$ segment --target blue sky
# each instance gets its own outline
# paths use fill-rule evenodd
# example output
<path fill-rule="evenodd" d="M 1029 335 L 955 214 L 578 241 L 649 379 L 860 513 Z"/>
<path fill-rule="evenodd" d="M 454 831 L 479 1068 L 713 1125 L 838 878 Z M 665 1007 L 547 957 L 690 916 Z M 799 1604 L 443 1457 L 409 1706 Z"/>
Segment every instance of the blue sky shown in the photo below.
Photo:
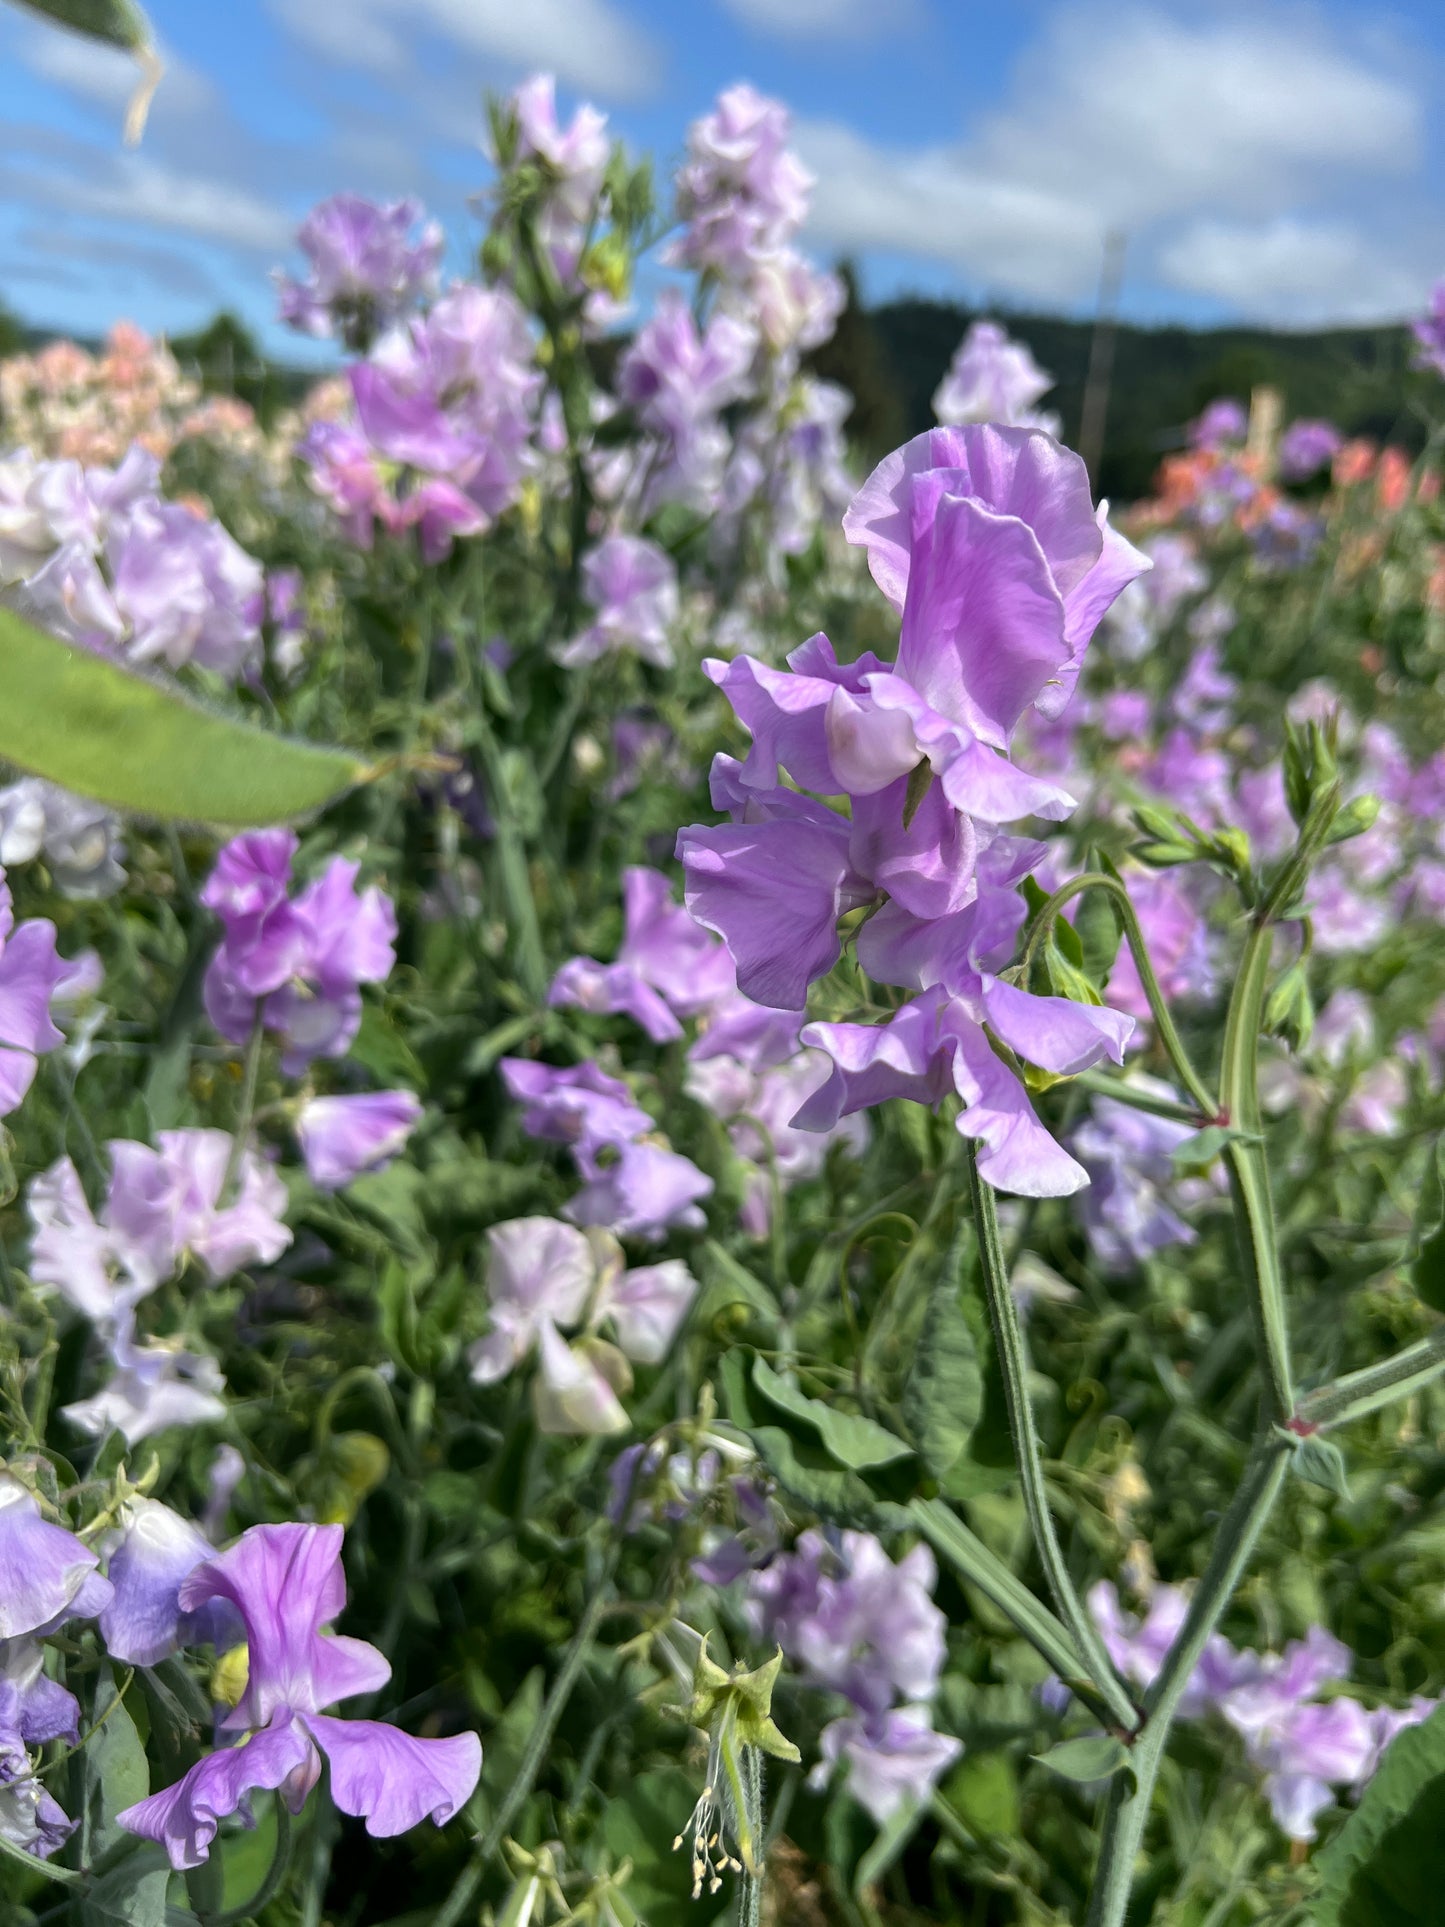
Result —
<path fill-rule="evenodd" d="M 294 263 L 288 236 L 313 200 L 347 186 L 384 198 L 416 193 L 447 226 L 459 270 L 480 229 L 467 198 L 486 183 L 480 98 L 540 67 L 557 72 L 564 101 L 591 98 L 634 150 L 651 150 L 663 172 L 679 154 L 687 123 L 730 81 L 744 77 L 791 103 L 797 144 L 819 178 L 805 244 L 820 257 L 854 256 L 870 297 L 911 290 L 1055 311 L 1088 311 L 1108 230 L 1127 235 L 1124 310 L 1141 319 L 1257 320 L 1284 325 L 1399 317 L 1419 304 L 1445 261 L 1445 5 L 1421 0 L 1386 10 L 1365 0 L 1296 6 L 1287 0 L 774 0 L 153 0 L 150 11 L 170 65 L 140 149 L 124 150 L 119 130 L 132 70 L 121 55 L 67 36 L 0 0 L 0 291 L 28 319 L 94 334 L 120 314 L 175 333 L 230 305 L 277 351 L 308 352 L 272 323 L 271 267 Z"/>

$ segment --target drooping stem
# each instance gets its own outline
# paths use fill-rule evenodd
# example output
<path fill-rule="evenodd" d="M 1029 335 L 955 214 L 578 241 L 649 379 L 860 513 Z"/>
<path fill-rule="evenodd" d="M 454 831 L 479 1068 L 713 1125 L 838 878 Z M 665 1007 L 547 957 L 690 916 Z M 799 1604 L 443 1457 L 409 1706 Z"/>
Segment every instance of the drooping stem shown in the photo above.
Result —
<path fill-rule="evenodd" d="M 985 1293 L 1000 1361 L 1008 1417 L 1031 1531 L 1056 1609 L 1115 1722 L 1131 1731 L 1137 1723 L 1137 1714 L 1070 1575 L 1049 1506 L 1041 1453 L 1028 1390 L 1028 1362 L 1023 1336 L 1008 1279 L 992 1187 L 979 1175 L 976 1148 L 969 1142 L 967 1163 Z"/>
<path fill-rule="evenodd" d="M 1196 1071 L 1171 1016 L 1158 983 L 1138 919 L 1125 886 L 1118 879 L 1101 871 L 1083 873 L 1062 886 L 1040 907 L 1026 941 L 1022 962 L 1025 979 L 1038 947 L 1052 927 L 1055 918 L 1071 899 L 1092 887 L 1107 890 L 1119 912 L 1125 934 L 1154 1023 L 1156 1034 L 1186 1090 L 1204 1117 L 1213 1118 L 1220 1107 Z"/>
<path fill-rule="evenodd" d="M 599 1584 L 578 1623 L 521 1760 L 515 1778 L 501 1800 L 491 1822 L 446 1899 L 433 1918 L 432 1927 L 457 1927 L 469 1908 L 489 1862 L 496 1855 L 518 1810 L 529 1796 L 586 1659 L 596 1630 L 611 1596 L 610 1583 Z"/>
<path fill-rule="evenodd" d="M 1131 1749 L 1128 1770 L 1121 1770 L 1111 1782 L 1093 1890 L 1085 1927 L 1122 1927 L 1127 1910 L 1136 1859 L 1148 1819 L 1153 1791 L 1179 1702 L 1206 1646 L 1244 1572 L 1285 1477 L 1290 1449 L 1287 1441 L 1270 1432 L 1257 1445 L 1239 1489 L 1220 1524 L 1210 1561 L 1195 1591 L 1183 1626 L 1145 1700 L 1145 1722 Z"/>
<path fill-rule="evenodd" d="M 243 1904 L 206 1918 L 206 1927 L 241 1927 L 241 1923 L 255 1918 L 278 1892 L 289 1870 L 291 1856 L 292 1836 L 290 1816 L 284 1800 L 278 1794 L 274 1800 L 276 1839 L 272 1859 L 262 1884 L 253 1896 Z"/>

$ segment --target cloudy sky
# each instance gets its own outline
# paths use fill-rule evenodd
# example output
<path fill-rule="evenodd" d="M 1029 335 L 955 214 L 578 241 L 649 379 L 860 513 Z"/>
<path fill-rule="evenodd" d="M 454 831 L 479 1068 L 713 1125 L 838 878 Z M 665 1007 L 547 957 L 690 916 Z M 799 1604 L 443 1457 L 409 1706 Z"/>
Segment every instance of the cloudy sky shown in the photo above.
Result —
<path fill-rule="evenodd" d="M 819 256 L 853 255 L 874 298 L 905 289 L 1056 310 L 1088 310 L 1109 230 L 1127 235 L 1124 308 L 1137 318 L 1308 323 L 1399 317 L 1420 304 L 1445 261 L 1445 9 L 1438 0 L 1340 0 L 1297 6 L 1287 0 L 838 0 L 223 0 L 154 0 L 149 8 L 170 64 L 140 149 L 123 150 L 119 127 L 133 72 L 125 58 L 60 33 L 0 0 L 0 295 L 29 320 L 96 333 L 119 313 L 175 333 L 228 304 L 287 353 L 297 344 L 273 325 L 269 269 L 286 260 L 297 217 L 318 197 L 347 186 L 382 197 L 416 193 L 447 225 L 458 270 L 480 230 L 467 198 L 486 182 L 480 99 L 540 66 L 556 72 L 566 101 L 593 99 L 630 146 L 672 163 L 688 123 L 726 83 L 744 77 L 793 105 L 797 144 L 819 178 L 807 243 Z"/>

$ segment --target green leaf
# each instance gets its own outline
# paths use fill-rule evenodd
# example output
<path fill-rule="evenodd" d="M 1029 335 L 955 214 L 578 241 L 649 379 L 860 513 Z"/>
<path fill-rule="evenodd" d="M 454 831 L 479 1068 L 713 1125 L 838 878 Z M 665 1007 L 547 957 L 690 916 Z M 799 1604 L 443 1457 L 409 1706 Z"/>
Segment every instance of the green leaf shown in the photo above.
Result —
<path fill-rule="evenodd" d="M 93 1732 L 83 1748 L 85 1812 L 82 1818 L 88 1860 L 92 1862 L 129 1836 L 116 1823 L 115 1814 L 145 1798 L 150 1793 L 150 1775 L 145 1749 L 127 1705 L 118 1693 L 113 1680 L 101 1676 L 92 1708 Z"/>
<path fill-rule="evenodd" d="M 781 1488 L 800 1503 L 822 1516 L 854 1524 L 867 1515 L 875 1497 L 859 1474 L 838 1469 L 820 1443 L 809 1449 L 788 1430 L 762 1422 L 752 1407 L 743 1352 L 734 1349 L 723 1357 L 717 1375 L 727 1416 L 747 1437 Z"/>
<path fill-rule="evenodd" d="M 364 1009 L 359 1030 L 350 1047 L 349 1055 L 388 1087 L 400 1085 L 415 1091 L 425 1088 L 425 1075 L 417 1058 L 401 1031 L 384 1010 L 375 1005 L 367 1005 Z"/>
<path fill-rule="evenodd" d="M 154 37 L 145 14 L 133 0 L 20 0 L 31 10 L 70 30 L 133 53 L 151 46 Z"/>
<path fill-rule="evenodd" d="M 0 1832 L 0 1859 L 8 1859 L 25 1870 L 28 1874 L 63 1885 L 78 1886 L 83 1884 L 82 1876 L 74 1871 L 37 1858 L 12 1843 Z"/>
<path fill-rule="evenodd" d="M 1445 1879 L 1445 1710 L 1437 1711 L 1426 1721 L 1397 1735 L 1355 1810 L 1316 1861 L 1323 1887 L 1313 1916 L 1317 1927 L 1417 1927 L 1439 1916 L 1440 1891 Z"/>
<path fill-rule="evenodd" d="M 91 1886 L 79 1906 L 80 1927 L 175 1927 L 175 1922 L 192 1920 L 192 1914 L 167 1907 L 171 1870 L 163 1848 L 146 1842 Z"/>
<path fill-rule="evenodd" d="M 0 607 L 0 760 L 111 807 L 164 820 L 196 821 L 236 829 L 280 823 L 318 809 L 368 777 L 367 766 L 352 754 L 288 739 L 207 710 L 173 689 L 133 673 L 112 660 L 44 634 L 7 609 Z"/>
<path fill-rule="evenodd" d="M 962 1454 L 983 1411 L 984 1384 L 972 1328 L 959 1300 L 959 1258 L 956 1244 L 930 1299 L 903 1394 L 902 1413 L 923 1462 L 933 1476 L 942 1480 Z"/>
<path fill-rule="evenodd" d="M 853 1890 L 855 1897 L 861 1898 L 867 1889 L 880 1882 L 905 1848 L 928 1809 L 928 1801 L 906 1798 L 881 1826 L 874 1841 L 859 1859 L 854 1873 Z"/>
<path fill-rule="evenodd" d="M 752 1375 L 754 1385 L 774 1406 L 816 1429 L 831 1457 L 845 1469 L 859 1471 L 891 1463 L 910 1454 L 911 1446 L 868 1417 L 841 1412 L 837 1408 L 808 1397 L 759 1357 L 754 1360 Z"/>
<path fill-rule="evenodd" d="M 1043 1753 L 1031 1757 L 1065 1779 L 1085 1785 L 1109 1779 L 1128 1763 L 1129 1751 L 1122 1741 L 1112 1735 L 1089 1735 L 1063 1741 Z"/>
<path fill-rule="evenodd" d="M 1311 1436 L 1297 1441 L 1291 1461 L 1291 1469 L 1300 1479 L 1335 1493 L 1343 1501 L 1350 1497 L 1345 1461 L 1339 1446 L 1324 1436 Z"/>
<path fill-rule="evenodd" d="M 1000 1749 L 981 1750 L 969 1748 L 941 1789 L 943 1796 L 973 1832 L 987 1838 L 1017 1834 L 1022 1824 L 1018 1777 L 1010 1754 Z"/>
<path fill-rule="evenodd" d="M 1261 1142 L 1258 1138 L 1227 1126 L 1209 1125 L 1186 1138 L 1176 1145 L 1171 1153 L 1171 1163 L 1176 1174 L 1202 1174 L 1207 1172 L 1231 1142 Z"/>
<path fill-rule="evenodd" d="M 709 1240 L 703 1247 L 703 1290 L 693 1318 L 697 1326 L 705 1329 L 723 1310 L 739 1304 L 757 1314 L 768 1328 L 775 1327 L 779 1316 L 777 1300 L 769 1287 L 714 1240 Z"/>
<path fill-rule="evenodd" d="M 1106 888 L 1098 887 L 1085 891 L 1077 906 L 1074 923 L 1082 951 L 1082 967 L 1089 980 L 1101 989 L 1106 985 L 1124 935 L 1123 920 L 1114 894 Z M 1091 863 L 1090 868 L 1101 868 L 1097 858 Z"/>

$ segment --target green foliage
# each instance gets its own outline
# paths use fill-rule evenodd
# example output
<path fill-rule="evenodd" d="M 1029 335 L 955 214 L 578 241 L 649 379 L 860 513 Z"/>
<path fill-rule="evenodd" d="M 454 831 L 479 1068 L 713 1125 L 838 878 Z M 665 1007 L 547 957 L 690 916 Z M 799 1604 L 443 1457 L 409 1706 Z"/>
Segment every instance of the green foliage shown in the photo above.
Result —
<path fill-rule="evenodd" d="M 1425 1723 L 1402 1732 L 1388 1750 L 1384 1763 L 1364 1793 L 1359 1806 L 1318 1859 L 1321 1891 L 1313 1913 L 1316 1927 L 1416 1927 L 1436 1913 L 1445 1868 L 1445 1712 L 1436 1712 Z"/>
<path fill-rule="evenodd" d="M 317 809 L 366 777 L 364 764 L 342 752 L 293 741 L 202 708 L 178 693 L 122 668 L 112 660 L 47 636 L 7 609 L 0 608 L 0 668 L 7 694 L 0 720 L 0 759 L 98 801 L 160 819 L 206 822 L 234 828 L 281 822 Z"/>

